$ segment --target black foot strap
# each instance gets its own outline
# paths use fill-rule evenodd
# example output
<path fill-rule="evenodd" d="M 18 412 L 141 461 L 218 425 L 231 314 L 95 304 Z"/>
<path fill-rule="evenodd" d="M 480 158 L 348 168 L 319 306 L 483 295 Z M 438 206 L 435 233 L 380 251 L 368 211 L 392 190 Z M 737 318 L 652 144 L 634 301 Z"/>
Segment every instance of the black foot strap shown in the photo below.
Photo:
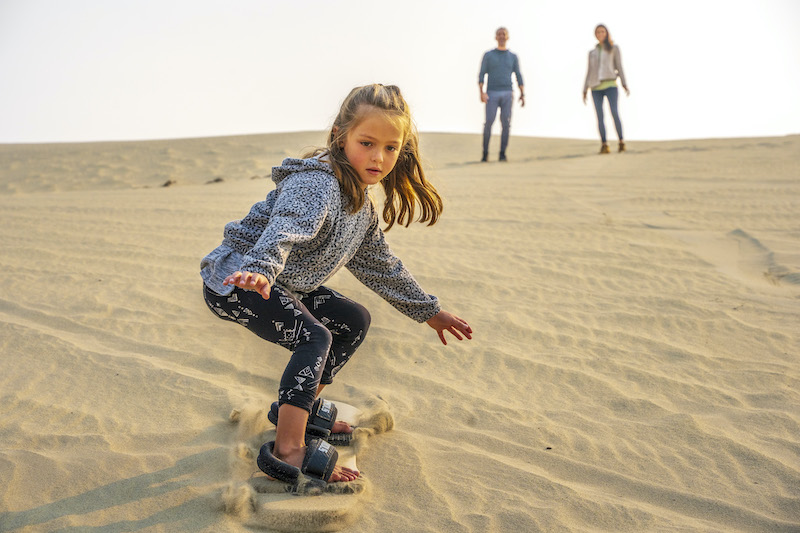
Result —
<path fill-rule="evenodd" d="M 328 400 L 318 398 L 312 406 L 307 425 L 306 432 L 310 436 L 322 438 L 328 440 L 338 412 L 334 403 Z M 279 406 L 278 402 L 274 402 L 268 414 L 268 420 L 277 426 Z"/>
<path fill-rule="evenodd" d="M 306 452 L 301 469 L 291 465 L 274 456 L 274 441 L 267 442 L 261 447 L 257 462 L 258 467 L 269 476 L 289 484 L 291 492 L 310 494 L 317 494 L 323 492 L 332 474 L 338 458 L 338 453 L 334 446 L 320 439 L 312 439 L 307 442 Z"/>

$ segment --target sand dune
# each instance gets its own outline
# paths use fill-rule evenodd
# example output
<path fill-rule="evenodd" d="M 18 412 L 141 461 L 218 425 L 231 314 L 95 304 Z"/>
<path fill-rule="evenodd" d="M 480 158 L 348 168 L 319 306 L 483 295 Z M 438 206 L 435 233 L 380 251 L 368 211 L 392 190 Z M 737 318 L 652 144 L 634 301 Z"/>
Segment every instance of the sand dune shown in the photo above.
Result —
<path fill-rule="evenodd" d="M 350 532 L 671 531 L 800 531 L 800 137 L 629 143 L 629 153 L 598 156 L 595 141 L 512 137 L 508 163 L 477 163 L 480 141 L 477 135 L 423 134 L 422 147 L 430 173 L 446 200 L 445 215 L 436 227 L 393 228 L 387 239 L 425 288 L 473 325 L 475 340 L 441 347 L 433 331 L 404 318 L 344 271 L 330 285 L 369 307 L 374 319 L 369 338 L 325 395 L 357 406 L 388 405 L 395 420 L 395 430 L 373 437 L 358 462 L 371 484 L 371 495 L 354 525 L 341 525 Z M 199 259 L 220 242 L 223 224 L 242 215 L 273 186 L 265 177 L 283 158 L 323 142 L 322 132 L 201 139 L 46 145 L 0 145 L 0 287 L 0 531 L 250 531 L 240 515 L 224 511 L 223 493 L 237 474 L 231 462 L 240 432 L 227 418 L 233 409 L 265 407 L 272 400 L 288 353 L 210 315 L 200 295 Z"/>

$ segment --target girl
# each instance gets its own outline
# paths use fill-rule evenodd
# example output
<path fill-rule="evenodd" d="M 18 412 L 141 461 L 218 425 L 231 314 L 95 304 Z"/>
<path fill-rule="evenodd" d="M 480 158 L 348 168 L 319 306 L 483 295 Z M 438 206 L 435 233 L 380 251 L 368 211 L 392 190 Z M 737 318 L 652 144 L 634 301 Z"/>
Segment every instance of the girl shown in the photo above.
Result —
<path fill-rule="evenodd" d="M 591 88 L 602 143 L 600 153 L 605 154 L 610 152 L 606 139 L 606 133 L 603 114 L 603 100 L 605 96 L 608 100 L 619 141 L 619 152 L 625 151 L 625 144 L 623 138 L 622 127 L 617 108 L 618 92 L 616 81 L 618 76 L 626 93 L 630 94 L 625 79 L 619 47 L 614 44 L 605 25 L 599 24 L 594 31 L 599 44 L 589 52 L 587 73 L 583 90 L 583 100 L 585 105 L 588 88 Z"/>
<path fill-rule="evenodd" d="M 304 159 L 287 159 L 271 172 L 277 188 L 255 205 L 244 219 L 226 224 L 223 243 L 201 260 L 204 296 L 209 308 L 222 319 L 238 322 L 262 338 L 293 351 L 281 380 L 278 395 L 276 439 L 270 450 L 278 460 L 297 467 L 310 462 L 311 444 L 306 447 L 306 432 L 310 411 L 317 420 L 322 408 L 316 398 L 362 343 L 371 320 L 366 308 L 323 285 L 340 267 L 346 267 L 354 276 L 404 314 L 435 329 L 442 343 L 447 344 L 444 332 L 471 340 L 472 330 L 466 321 L 442 309 L 436 297 L 426 293 L 388 247 L 367 187 L 381 183 L 386 197 L 381 215 L 389 230 L 396 222 L 409 227 L 419 206 L 419 221 L 434 225 L 443 210 L 441 197 L 425 177 L 418 152 L 418 138 L 407 104 L 397 87 L 374 84 L 353 89 L 343 103 L 330 132 L 326 148 L 307 153 Z M 359 472 L 336 466 L 324 481 L 352 481 Z M 347 424 L 333 422 L 332 433 L 353 432 Z M 281 472 L 266 472 L 275 477 Z"/>

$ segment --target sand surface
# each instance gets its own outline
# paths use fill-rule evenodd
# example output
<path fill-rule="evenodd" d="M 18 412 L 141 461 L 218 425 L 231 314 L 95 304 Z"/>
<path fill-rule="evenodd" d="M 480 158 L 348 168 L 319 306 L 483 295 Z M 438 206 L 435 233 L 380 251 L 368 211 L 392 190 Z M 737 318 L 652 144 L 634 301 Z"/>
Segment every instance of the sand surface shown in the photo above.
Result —
<path fill-rule="evenodd" d="M 361 408 L 387 405 L 395 419 L 395 430 L 373 437 L 358 461 L 373 487 L 357 521 L 343 532 L 387 532 L 800 531 L 800 137 L 629 143 L 628 153 L 598 156 L 598 142 L 512 137 L 508 163 L 477 163 L 481 142 L 477 135 L 423 134 L 421 144 L 431 178 L 446 199 L 445 215 L 435 227 L 396 228 L 387 233 L 391 245 L 425 288 L 474 327 L 475 340 L 442 346 L 431 329 L 405 318 L 343 271 L 329 285 L 366 305 L 372 313 L 372 330 L 359 352 L 325 394 Z M 224 512 L 221 496 L 230 485 L 240 429 L 228 421 L 232 409 L 261 409 L 273 401 L 288 352 L 212 315 L 202 301 L 198 261 L 221 241 L 223 224 L 241 216 L 271 189 L 270 167 L 325 138 L 320 132 L 142 142 L 0 146 L 0 531 L 151 531 L 238 532 L 251 530 L 238 512 Z M 252 439 L 270 425 L 250 427 Z"/>

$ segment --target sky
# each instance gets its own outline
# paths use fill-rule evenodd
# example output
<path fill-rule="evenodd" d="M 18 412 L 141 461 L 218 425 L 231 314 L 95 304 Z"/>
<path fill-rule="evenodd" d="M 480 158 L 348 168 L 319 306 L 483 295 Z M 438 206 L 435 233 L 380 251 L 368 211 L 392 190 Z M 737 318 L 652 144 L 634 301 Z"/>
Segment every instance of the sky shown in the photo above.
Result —
<path fill-rule="evenodd" d="M 476 79 L 483 53 L 495 46 L 494 33 L 499 25 L 509 28 L 509 48 L 519 56 L 526 92 L 526 107 L 514 106 L 511 135 L 598 139 L 594 109 L 581 101 L 588 52 L 595 44 L 594 27 L 603 22 L 618 45 L 631 94 L 620 98 L 620 112 L 627 140 L 773 136 L 800 133 L 800 0 L 671 0 L 663 3 L 638 0 L 415 0 L 393 1 L 353 0 L 0 0 L 0 143 L 27 143 L 162 139 L 328 129 L 345 95 L 355 86 L 376 82 L 400 85 L 421 132 L 481 133 L 484 115 Z M 607 119 L 610 136 L 614 138 L 612 123 Z"/>

